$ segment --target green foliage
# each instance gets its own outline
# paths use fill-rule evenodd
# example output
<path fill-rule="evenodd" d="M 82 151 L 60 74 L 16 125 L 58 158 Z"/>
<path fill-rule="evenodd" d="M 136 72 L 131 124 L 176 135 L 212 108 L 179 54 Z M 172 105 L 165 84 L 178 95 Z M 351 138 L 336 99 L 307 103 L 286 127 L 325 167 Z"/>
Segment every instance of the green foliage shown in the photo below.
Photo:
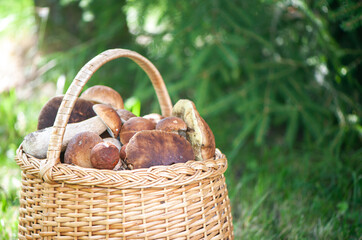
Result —
<path fill-rule="evenodd" d="M 65 90 L 83 65 L 98 53 L 110 48 L 128 48 L 143 54 L 155 64 L 164 78 L 173 103 L 182 98 L 191 99 L 214 132 L 217 145 L 228 157 L 230 167 L 226 174 L 233 212 L 236 238 L 257 239 L 358 239 L 362 234 L 360 225 L 361 197 L 362 122 L 360 81 L 362 56 L 361 43 L 361 5 L 358 1 L 330 0 L 309 1 L 305 0 L 213 1 L 120 1 L 116 0 L 100 1 L 89 0 L 75 1 L 70 0 L 56 1 L 36 0 L 34 5 L 38 7 L 49 7 L 51 13 L 46 17 L 36 16 L 40 47 L 43 56 L 40 67 L 53 62 L 55 67 L 41 76 L 41 80 L 56 83 L 61 75 L 66 77 Z M 96 72 L 86 87 L 98 84 L 105 84 L 119 91 L 125 100 L 126 107 L 138 115 L 159 111 L 155 95 L 147 76 L 132 61 L 121 59 L 108 63 Z M 40 108 L 45 101 L 32 100 L 30 104 L 17 99 L 15 91 L 0 95 L 0 162 L 11 168 L 15 168 L 12 157 L 23 136 L 32 131 Z M 15 215 L 11 207 L 17 204 L 15 189 L 3 191 L 0 199 L 3 216 Z M 2 229 L 0 236 L 7 236 Z M 6 231 L 17 231 L 12 227 Z"/>
<path fill-rule="evenodd" d="M 20 100 L 14 90 L 8 91 L 10 92 L 0 94 L 0 177 L 0 239 L 16 239 L 17 233 L 18 217 L 19 199 L 18 195 L 20 186 L 20 170 L 14 160 L 16 150 L 21 143 L 24 136 L 36 129 L 37 117 L 41 107 L 44 103 L 44 100 L 40 101 L 34 101 L 34 99 L 29 102 L 25 100 Z"/>

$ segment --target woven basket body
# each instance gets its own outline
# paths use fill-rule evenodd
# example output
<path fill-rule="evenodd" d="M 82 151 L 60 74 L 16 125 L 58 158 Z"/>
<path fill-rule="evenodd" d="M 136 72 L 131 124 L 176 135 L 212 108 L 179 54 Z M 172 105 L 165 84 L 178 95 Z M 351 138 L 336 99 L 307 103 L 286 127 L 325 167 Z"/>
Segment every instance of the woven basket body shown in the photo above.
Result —
<path fill-rule="evenodd" d="M 114 49 L 105 52 L 90 61 L 78 74 L 66 93 L 53 127 L 53 131 L 49 145 L 47 159 L 37 159 L 25 153 L 20 145 L 15 159 L 22 170 L 22 187 L 20 197 L 19 224 L 19 239 L 233 239 L 233 229 L 231 211 L 224 175 L 227 165 L 227 161 L 225 157 L 220 151 L 216 150 L 216 159 L 201 161 L 190 161 L 169 166 L 157 166 L 145 169 L 117 171 L 90 169 L 59 163 L 60 147 L 68 119 L 77 97 L 85 84 L 94 72 L 105 63 L 119 57 L 126 57 L 130 58 L 143 68 L 150 78 L 156 91 L 163 115 L 170 115 L 170 101 L 162 79 L 153 65 L 141 56 L 128 50 Z"/>

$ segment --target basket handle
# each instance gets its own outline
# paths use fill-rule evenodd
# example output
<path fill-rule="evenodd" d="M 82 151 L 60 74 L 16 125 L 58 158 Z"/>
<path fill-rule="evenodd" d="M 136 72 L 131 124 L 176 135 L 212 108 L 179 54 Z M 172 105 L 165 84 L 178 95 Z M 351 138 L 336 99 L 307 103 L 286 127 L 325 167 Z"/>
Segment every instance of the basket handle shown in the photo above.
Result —
<path fill-rule="evenodd" d="M 50 138 L 46 161 L 40 168 L 40 176 L 48 181 L 51 179 L 51 168 L 60 162 L 61 145 L 65 131 L 66 126 L 76 101 L 84 86 L 95 72 L 104 64 L 112 60 L 123 57 L 129 58 L 138 64 L 146 73 L 150 79 L 156 92 L 163 116 L 170 116 L 172 109 L 172 103 L 161 75 L 154 65 L 147 59 L 138 53 L 124 49 L 111 49 L 101 53 L 92 59 L 84 66 L 80 70 L 72 82 L 65 95 L 59 108 L 53 127 L 53 131 Z"/>

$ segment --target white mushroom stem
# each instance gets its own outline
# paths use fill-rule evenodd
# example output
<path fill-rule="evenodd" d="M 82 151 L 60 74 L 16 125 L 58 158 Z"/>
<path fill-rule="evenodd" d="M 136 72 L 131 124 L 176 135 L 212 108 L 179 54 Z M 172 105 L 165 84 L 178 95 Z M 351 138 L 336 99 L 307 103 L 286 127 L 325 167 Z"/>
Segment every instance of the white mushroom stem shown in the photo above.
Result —
<path fill-rule="evenodd" d="M 50 127 L 31 133 L 26 136 L 25 137 L 22 145 L 24 152 L 37 158 L 46 158 L 49 143 L 50 139 L 53 129 L 53 127 Z M 100 118 L 100 117 L 96 116 L 91 118 L 90 118 L 81 122 L 68 124 L 66 127 L 65 133 L 63 138 L 62 147 L 62 151 L 64 151 L 68 143 L 72 137 L 79 133 L 88 131 L 89 132 L 93 132 L 99 135 L 103 133 L 107 128 Z"/>

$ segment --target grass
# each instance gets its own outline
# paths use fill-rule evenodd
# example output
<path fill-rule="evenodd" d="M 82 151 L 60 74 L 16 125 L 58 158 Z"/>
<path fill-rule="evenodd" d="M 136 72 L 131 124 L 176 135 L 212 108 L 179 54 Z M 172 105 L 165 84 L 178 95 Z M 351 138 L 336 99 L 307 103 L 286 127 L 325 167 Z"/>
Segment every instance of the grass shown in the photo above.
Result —
<path fill-rule="evenodd" d="M 345 153 L 337 157 L 326 150 L 304 149 L 302 145 L 297 149 L 287 149 L 280 147 L 256 147 L 251 144 L 246 144 L 240 156 L 229 167 L 226 176 L 232 207 L 234 222 L 234 230 L 236 239 L 358 239 L 362 236 L 361 225 L 361 167 L 362 151 L 351 153 Z M 32 99 L 28 100 L 19 100 L 14 92 L 0 94 L 1 101 L 0 108 L 1 117 L 0 122 L 0 212 L 0 239 L 16 239 L 20 184 L 20 170 L 13 160 L 16 148 L 27 133 L 35 129 L 37 116 L 41 107 L 45 100 Z"/>

